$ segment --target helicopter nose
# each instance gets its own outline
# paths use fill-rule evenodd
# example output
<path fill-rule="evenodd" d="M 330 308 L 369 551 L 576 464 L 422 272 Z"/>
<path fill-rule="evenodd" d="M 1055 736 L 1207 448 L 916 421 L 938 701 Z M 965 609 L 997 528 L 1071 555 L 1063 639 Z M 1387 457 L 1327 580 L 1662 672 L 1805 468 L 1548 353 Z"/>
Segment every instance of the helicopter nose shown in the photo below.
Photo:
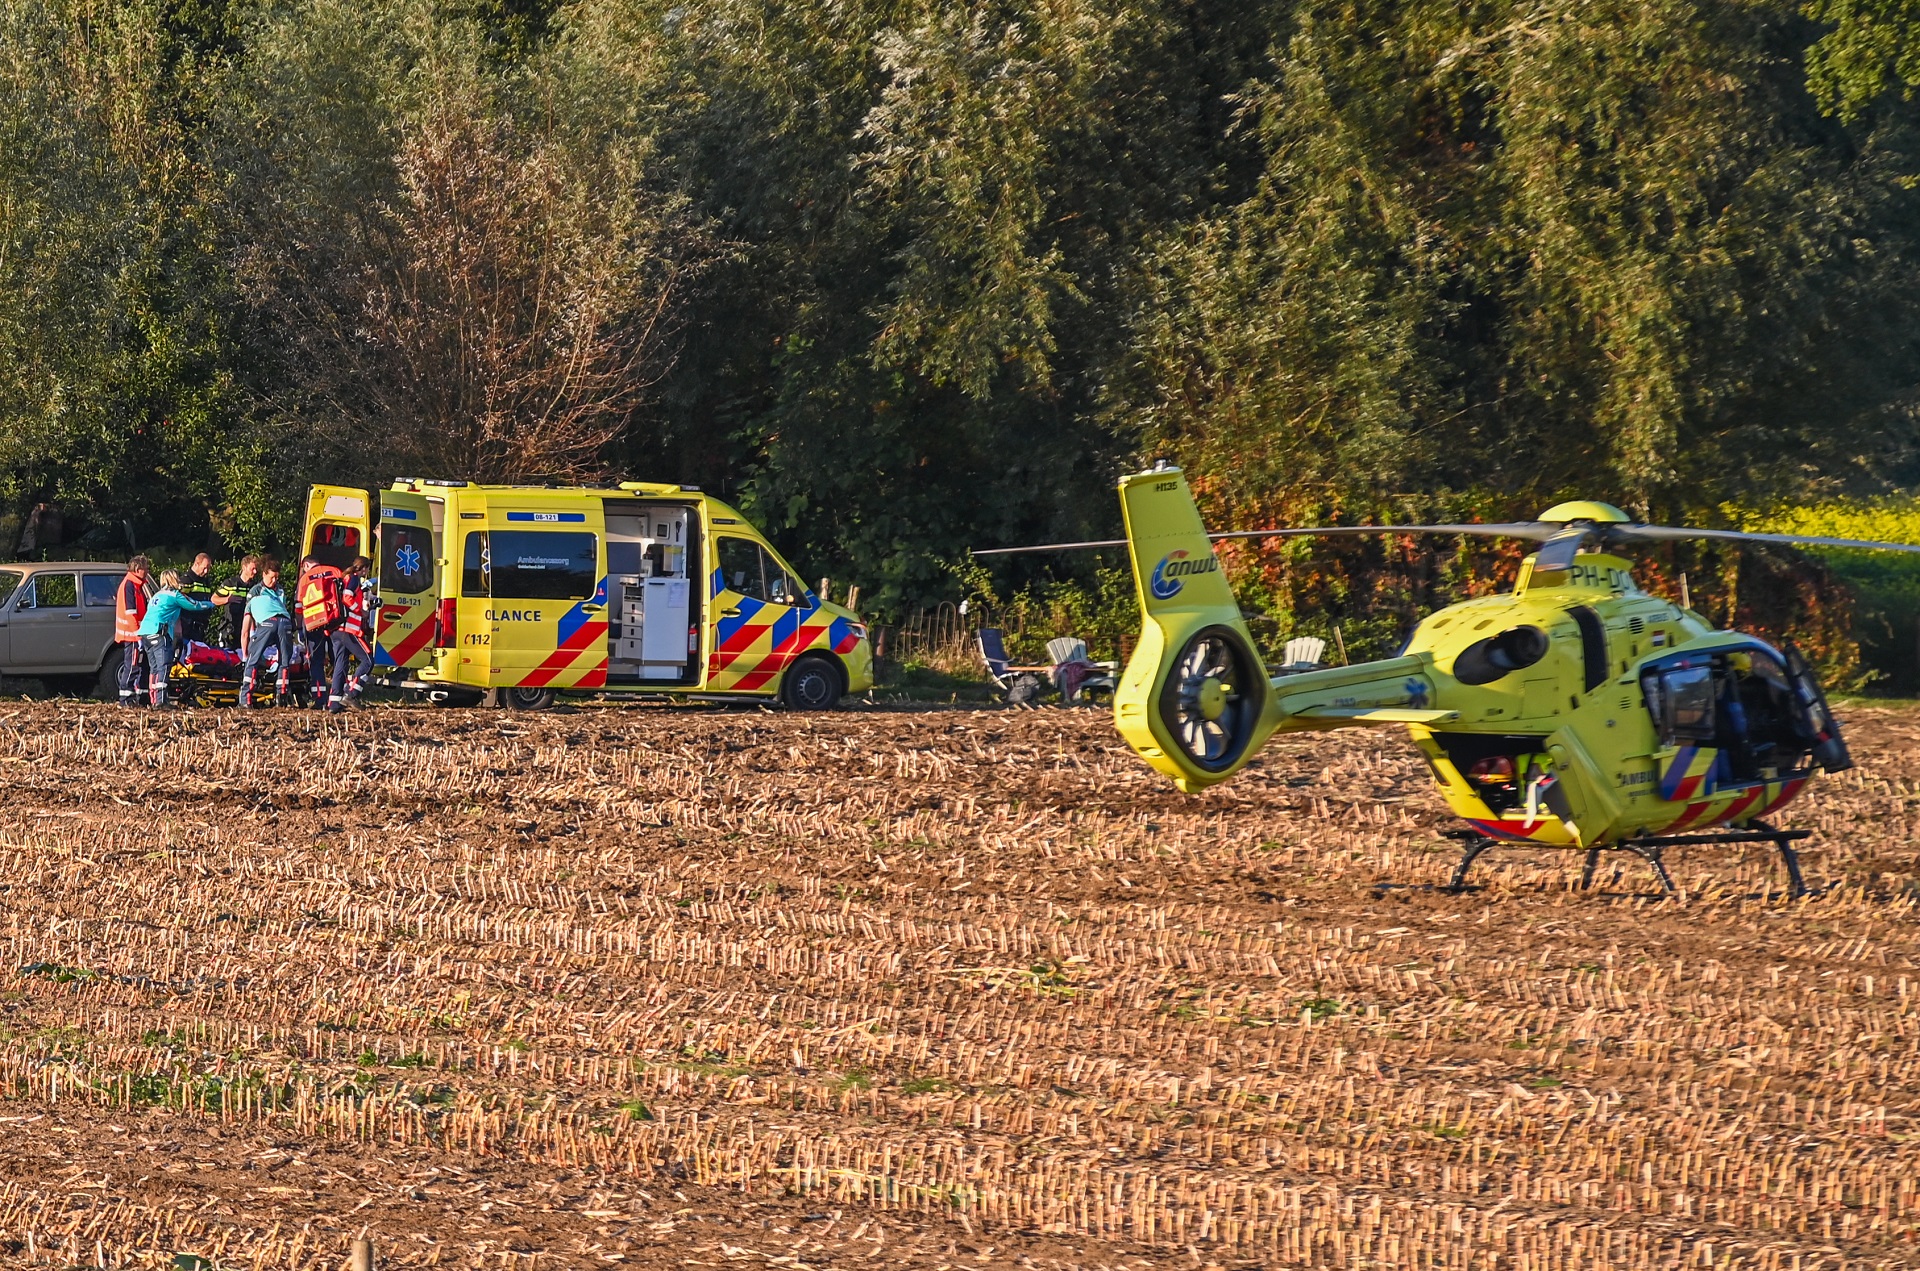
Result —
<path fill-rule="evenodd" d="M 1224 712 L 1228 703 L 1226 690 L 1219 678 L 1207 677 L 1199 687 L 1196 704 L 1203 718 L 1209 721 L 1217 721 Z"/>

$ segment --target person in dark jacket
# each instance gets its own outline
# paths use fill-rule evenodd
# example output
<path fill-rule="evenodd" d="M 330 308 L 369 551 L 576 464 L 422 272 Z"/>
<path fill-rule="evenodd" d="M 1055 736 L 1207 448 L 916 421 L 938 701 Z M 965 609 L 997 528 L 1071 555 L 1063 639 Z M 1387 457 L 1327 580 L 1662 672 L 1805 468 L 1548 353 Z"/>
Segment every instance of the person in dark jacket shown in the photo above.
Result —
<path fill-rule="evenodd" d="M 189 570 L 179 574 L 179 591 L 187 599 L 207 605 L 207 609 L 189 608 L 183 609 L 179 621 L 178 642 L 192 641 L 202 643 L 207 643 L 214 596 L 216 586 L 212 571 L 212 561 L 209 553 L 201 552 L 195 556 Z"/>
<path fill-rule="evenodd" d="M 225 648 L 243 649 L 242 630 L 245 623 L 247 603 L 259 577 L 260 557 L 250 553 L 242 558 L 238 572 L 220 583 L 220 591 L 225 595 L 218 634 L 220 644 Z"/>

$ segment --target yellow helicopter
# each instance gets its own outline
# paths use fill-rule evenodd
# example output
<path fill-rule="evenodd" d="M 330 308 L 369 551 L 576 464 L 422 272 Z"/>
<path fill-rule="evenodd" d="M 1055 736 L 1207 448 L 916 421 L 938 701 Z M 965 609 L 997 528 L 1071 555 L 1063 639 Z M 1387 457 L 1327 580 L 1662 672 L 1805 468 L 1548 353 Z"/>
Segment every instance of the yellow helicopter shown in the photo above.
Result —
<path fill-rule="evenodd" d="M 1114 694 L 1115 724 L 1135 751 L 1189 794 L 1233 776 L 1276 732 L 1405 725 L 1451 809 L 1468 827 L 1449 832 L 1465 845 L 1449 886 L 1460 889 L 1476 856 L 1500 843 L 1585 849 L 1582 886 L 1590 886 L 1602 849 L 1628 850 L 1648 861 L 1668 894 L 1675 890 L 1661 853 L 1680 844 L 1770 842 L 1779 849 L 1794 897 L 1807 891 L 1793 844 L 1810 832 L 1776 829 L 1761 819 L 1796 798 L 1816 771 L 1837 772 L 1852 766 L 1838 726 L 1809 666 L 1794 647 L 1778 650 L 1750 635 L 1718 630 L 1701 615 L 1637 588 L 1628 561 L 1603 549 L 1619 544 L 1682 539 L 1723 539 L 1920 552 L 1915 545 L 1647 525 L 1602 502 L 1560 503 L 1534 522 L 1271 529 L 1208 534 L 1180 469 L 1163 466 L 1119 482 L 1127 539 L 983 551 L 975 555 L 1124 545 L 1129 547 L 1144 629 Z M 1211 545 L 1218 539 L 1413 533 L 1507 536 L 1540 541 L 1510 593 L 1457 602 L 1423 619 L 1400 657 L 1269 676 Z"/>

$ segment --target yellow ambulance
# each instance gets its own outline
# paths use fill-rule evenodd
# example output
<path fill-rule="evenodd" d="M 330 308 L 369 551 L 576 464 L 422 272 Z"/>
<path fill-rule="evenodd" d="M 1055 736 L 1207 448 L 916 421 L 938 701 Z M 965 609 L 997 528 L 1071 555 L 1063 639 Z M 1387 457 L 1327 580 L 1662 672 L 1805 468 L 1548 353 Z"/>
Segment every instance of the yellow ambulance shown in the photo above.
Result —
<path fill-rule="evenodd" d="M 695 487 L 631 482 L 610 489 L 505 486 L 408 478 L 380 491 L 316 485 L 309 492 L 304 533 L 307 554 L 342 568 L 360 554 L 374 560 L 379 602 L 374 634 L 375 675 L 445 703 L 475 703 L 491 691 L 512 708 L 544 709 L 562 692 L 693 696 L 773 701 L 798 709 L 824 709 L 872 685 L 872 656 L 865 627 L 851 610 L 817 597 L 741 514 Z"/>

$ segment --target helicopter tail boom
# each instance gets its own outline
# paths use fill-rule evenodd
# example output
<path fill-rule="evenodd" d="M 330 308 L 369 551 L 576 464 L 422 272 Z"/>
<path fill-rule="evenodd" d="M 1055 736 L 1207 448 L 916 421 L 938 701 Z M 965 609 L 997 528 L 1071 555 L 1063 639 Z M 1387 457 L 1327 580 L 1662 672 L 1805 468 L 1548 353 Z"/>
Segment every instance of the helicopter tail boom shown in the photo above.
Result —
<path fill-rule="evenodd" d="M 1457 711 L 1430 709 L 1434 691 L 1431 678 L 1432 656 L 1423 652 L 1393 658 L 1276 677 L 1271 682 L 1277 731 L 1294 731 L 1383 724 L 1435 724 L 1457 718 Z"/>
<path fill-rule="evenodd" d="M 1162 469 L 1124 477 L 1119 488 L 1144 630 L 1113 698 L 1117 728 L 1138 754 L 1189 793 L 1226 779 L 1246 763 L 1275 731 L 1305 731 L 1388 724 L 1434 724 L 1453 719 L 1453 712 L 1432 709 L 1431 654 L 1421 654 L 1270 678 L 1256 650 L 1180 470 Z"/>

